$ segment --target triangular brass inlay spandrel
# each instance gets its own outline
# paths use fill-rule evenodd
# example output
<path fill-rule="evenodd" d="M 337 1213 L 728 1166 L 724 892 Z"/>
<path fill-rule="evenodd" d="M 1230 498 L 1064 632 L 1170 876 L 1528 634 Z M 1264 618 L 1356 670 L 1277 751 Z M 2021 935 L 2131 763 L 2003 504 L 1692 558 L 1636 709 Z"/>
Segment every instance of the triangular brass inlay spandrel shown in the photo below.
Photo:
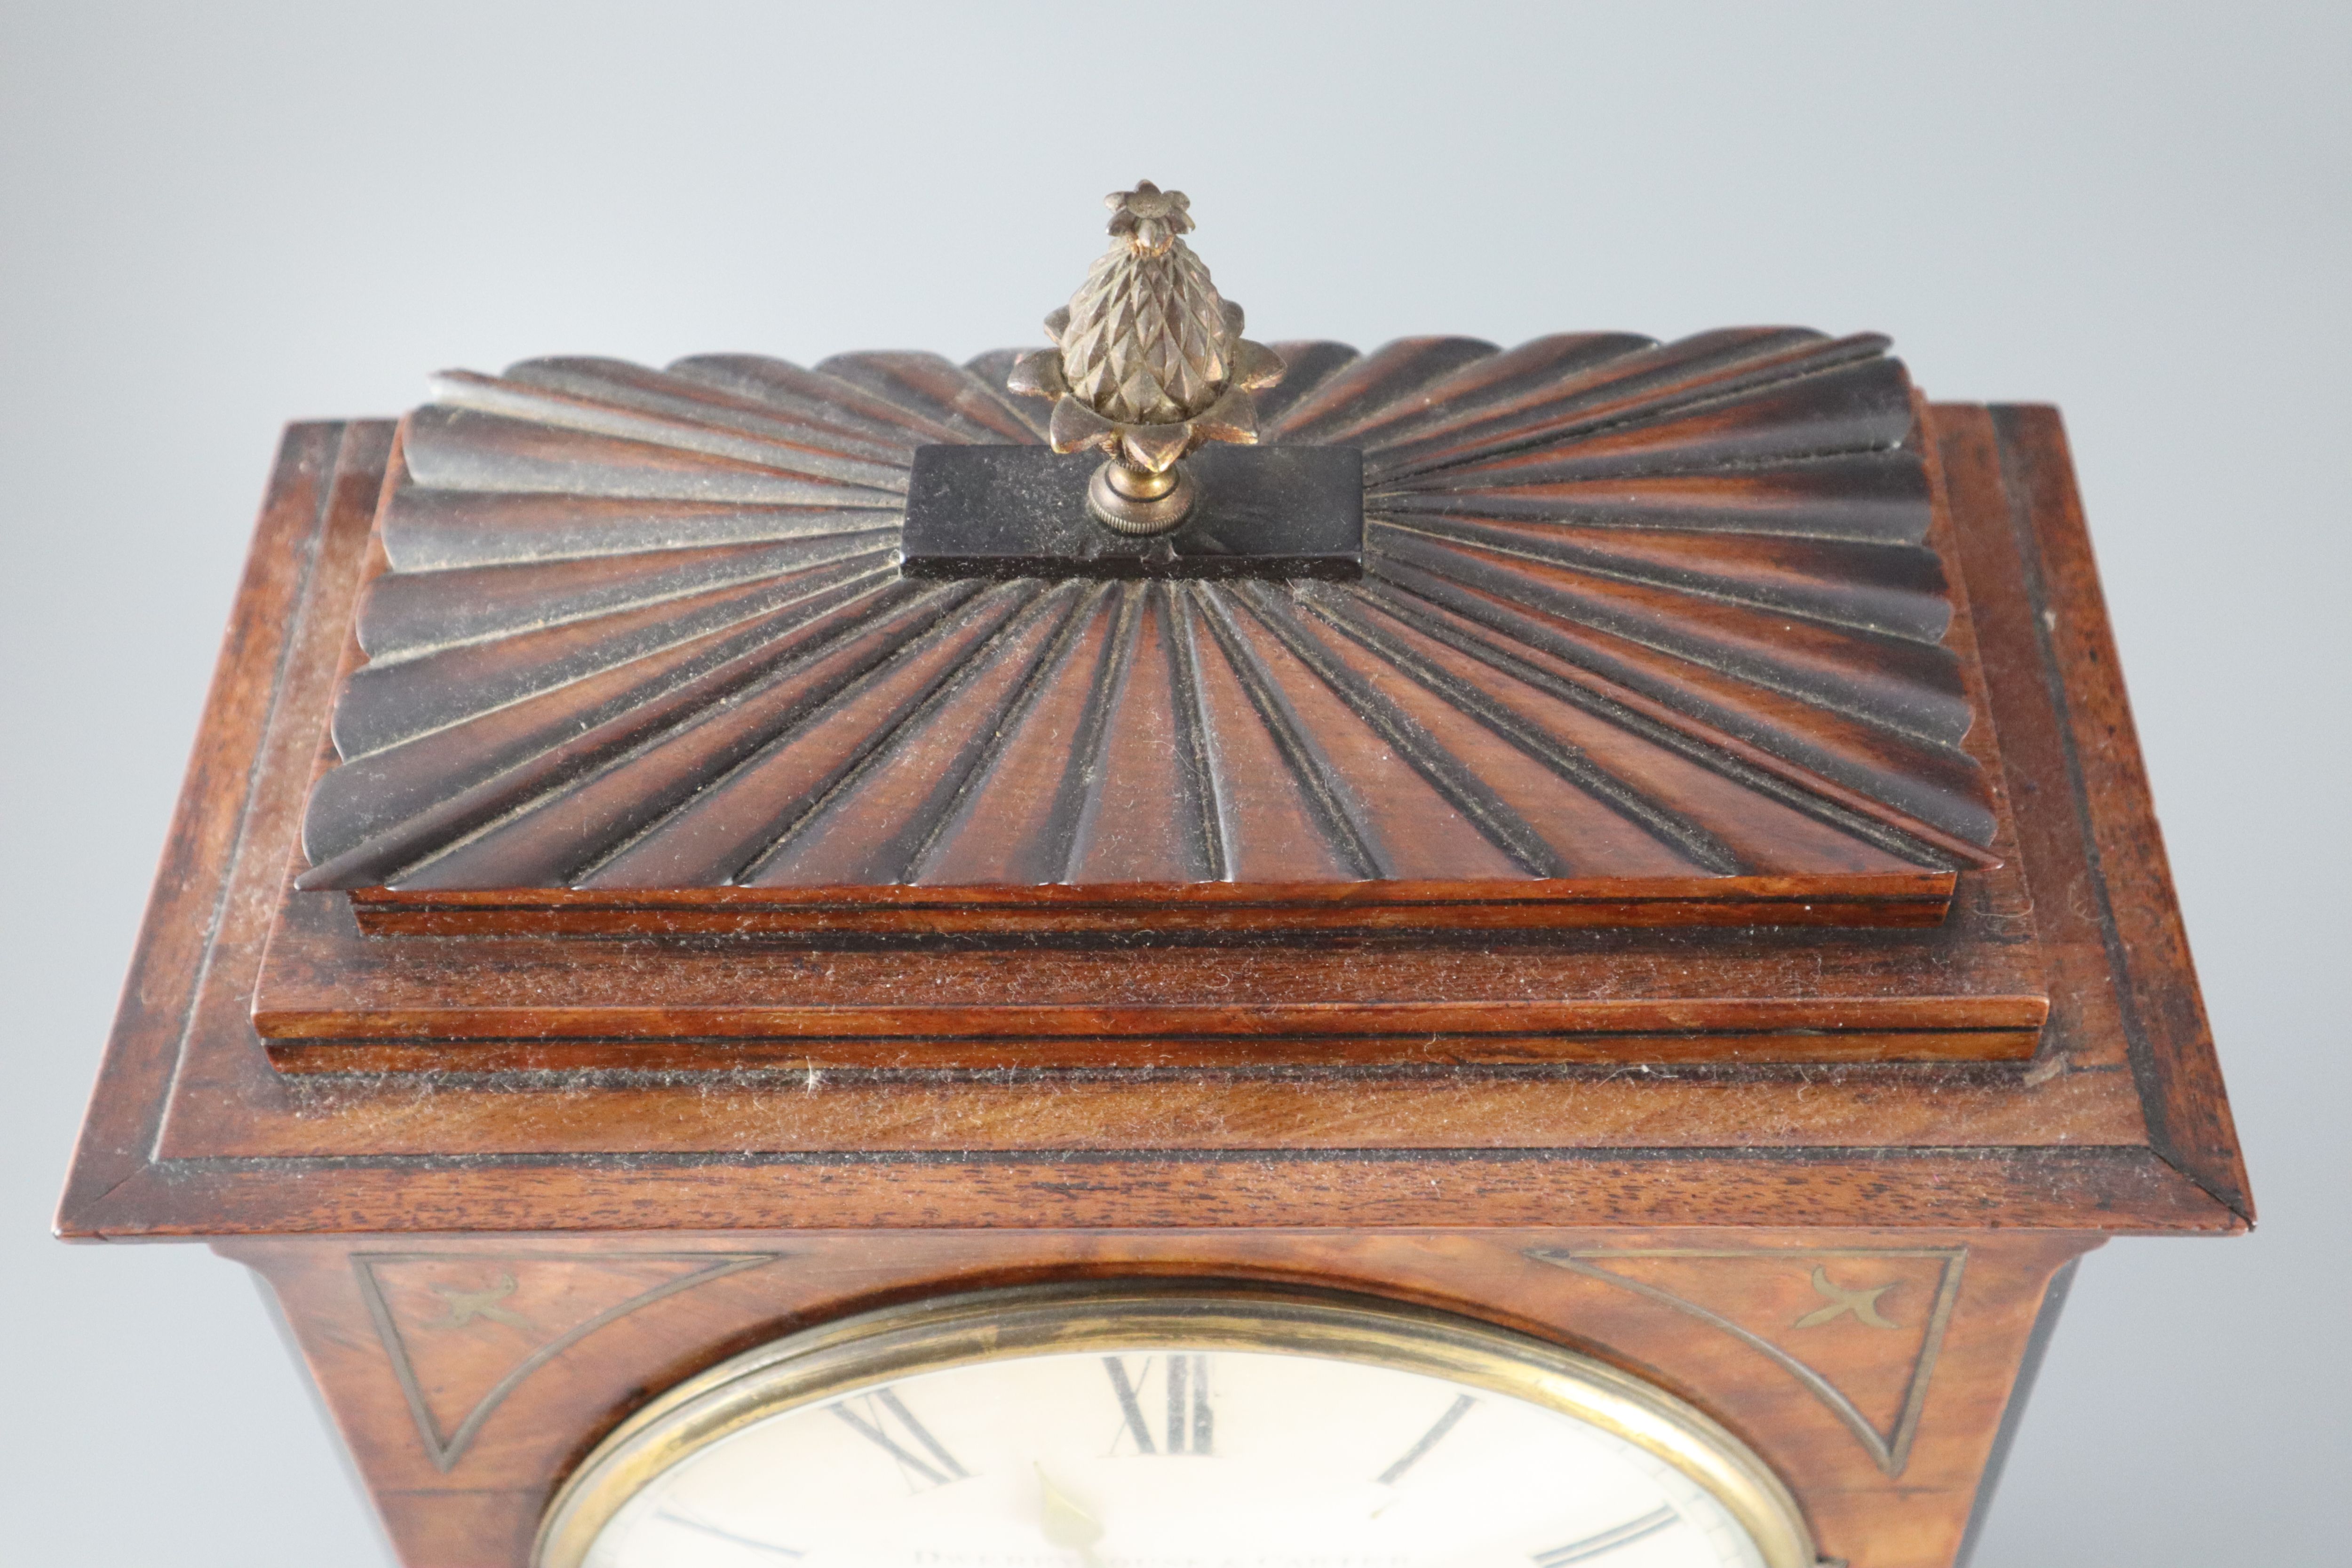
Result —
<path fill-rule="evenodd" d="M 1907 1464 L 1961 1283 L 1967 1248 L 1724 1249 L 1660 1248 L 1533 1249 L 1528 1257 L 1625 1290 L 1711 1325 L 1777 1364 L 1838 1416 L 1887 1475 L 1899 1475 Z"/>
<path fill-rule="evenodd" d="M 429 1458 L 444 1472 L 453 1468 L 501 1403 L 527 1378 L 590 1334 L 622 1317 L 683 1290 L 772 1261 L 773 1253 L 553 1254 L 385 1253 L 353 1257 L 359 1285 Z"/>

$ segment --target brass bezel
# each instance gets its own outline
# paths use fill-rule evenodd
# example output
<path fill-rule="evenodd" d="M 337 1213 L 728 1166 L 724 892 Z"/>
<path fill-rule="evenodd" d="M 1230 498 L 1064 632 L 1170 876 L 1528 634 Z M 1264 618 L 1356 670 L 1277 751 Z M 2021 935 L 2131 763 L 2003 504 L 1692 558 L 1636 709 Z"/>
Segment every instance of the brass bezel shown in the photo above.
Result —
<path fill-rule="evenodd" d="M 1556 1409 L 1612 1432 L 1672 1465 L 1713 1495 L 1756 1542 L 1768 1568 L 1815 1568 L 1816 1552 L 1793 1496 L 1742 1441 L 1692 1405 L 1606 1363 L 1551 1344 L 1451 1314 L 1331 1293 L 1259 1288 L 1119 1281 L 1052 1285 L 952 1295 L 869 1312 L 783 1337 L 718 1365 L 667 1392 L 609 1434 L 559 1489 L 544 1518 L 531 1558 L 535 1568 L 580 1568 L 600 1531 L 645 1484 L 695 1452 L 769 1415 L 897 1377 L 1027 1355 L 1161 1347 L 1308 1354 L 1431 1375 Z"/>

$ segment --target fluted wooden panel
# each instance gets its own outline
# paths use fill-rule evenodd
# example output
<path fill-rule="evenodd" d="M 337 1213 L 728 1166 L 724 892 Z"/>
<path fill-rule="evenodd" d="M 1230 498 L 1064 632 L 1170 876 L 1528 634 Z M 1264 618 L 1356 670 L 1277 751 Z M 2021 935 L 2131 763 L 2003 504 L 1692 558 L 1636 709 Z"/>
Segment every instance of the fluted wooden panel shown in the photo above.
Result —
<path fill-rule="evenodd" d="M 368 589 L 332 732 L 339 758 L 311 796 L 302 884 L 414 902 L 479 889 L 571 889 L 617 908 L 632 891 L 966 889 L 999 901 L 1024 888 L 1140 898 L 1264 894 L 1263 903 L 1420 898 L 1475 901 L 1483 885 L 1534 909 L 1545 890 L 1737 888 L 1860 904 L 1811 918 L 1916 921 L 1937 878 L 1987 862 L 1995 816 L 1981 770 L 1961 744 L 1974 716 L 1948 635 L 1952 615 L 1905 373 L 1880 339 L 1775 329 L 1713 332 L 1667 344 L 1624 334 L 1559 334 L 1508 350 L 1460 337 L 1405 340 L 1364 355 L 1331 343 L 1284 343 L 1290 374 L 1259 398 L 1272 441 L 1355 446 L 1366 467 L 1366 574 L 1362 583 L 909 583 L 894 555 L 911 454 L 925 443 L 1038 443 L 1045 410 L 1003 391 L 1009 351 L 961 366 L 921 353 L 844 354 L 810 370 L 751 356 L 700 356 L 659 371 L 595 358 L 528 361 L 499 377 L 451 373 L 404 425 L 402 468 L 378 523 L 385 568 Z M 1904 912 L 1874 915 L 1861 905 L 1892 889 Z"/>

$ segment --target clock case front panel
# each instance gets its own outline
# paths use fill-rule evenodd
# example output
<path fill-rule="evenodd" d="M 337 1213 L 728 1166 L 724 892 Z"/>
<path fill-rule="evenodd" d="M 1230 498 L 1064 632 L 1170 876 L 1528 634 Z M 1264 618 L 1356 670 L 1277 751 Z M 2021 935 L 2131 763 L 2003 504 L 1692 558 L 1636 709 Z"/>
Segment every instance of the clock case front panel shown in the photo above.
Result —
<path fill-rule="evenodd" d="M 817 1232 L 565 1238 L 423 1237 L 217 1244 L 268 1279 L 371 1489 L 402 1561 L 417 1568 L 523 1568 L 553 1490 L 605 1433 L 659 1391 L 755 1344 L 877 1307 L 956 1292 L 1050 1281 L 1183 1279 L 1210 1285 L 1302 1284 L 1454 1311 L 1595 1355 L 1696 1405 L 1748 1443 L 1796 1495 L 1824 1555 L 1866 1568 L 1941 1568 L 1957 1561 L 1990 1491 L 1999 1449 L 2022 1403 L 2074 1258 L 2101 1239 L 2094 1235 L 1675 1230 L 1405 1230 L 1366 1234 L 1310 1230 L 847 1234 Z"/>

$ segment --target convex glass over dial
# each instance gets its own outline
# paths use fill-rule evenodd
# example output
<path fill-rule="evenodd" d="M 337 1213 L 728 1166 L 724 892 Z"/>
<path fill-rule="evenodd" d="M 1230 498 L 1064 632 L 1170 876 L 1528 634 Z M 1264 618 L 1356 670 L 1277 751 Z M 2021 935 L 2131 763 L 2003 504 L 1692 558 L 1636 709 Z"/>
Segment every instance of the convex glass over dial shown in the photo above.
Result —
<path fill-rule="evenodd" d="M 645 1410 L 608 1439 L 560 1494 L 541 1535 L 541 1568 L 1811 1568 L 1814 1556 L 1785 1490 L 1738 1441 L 1690 1407 L 1600 1363 L 1460 1320 L 1318 1297 L 1099 1287 L 967 1296 L 866 1317 L 782 1341 L 713 1370 Z"/>

